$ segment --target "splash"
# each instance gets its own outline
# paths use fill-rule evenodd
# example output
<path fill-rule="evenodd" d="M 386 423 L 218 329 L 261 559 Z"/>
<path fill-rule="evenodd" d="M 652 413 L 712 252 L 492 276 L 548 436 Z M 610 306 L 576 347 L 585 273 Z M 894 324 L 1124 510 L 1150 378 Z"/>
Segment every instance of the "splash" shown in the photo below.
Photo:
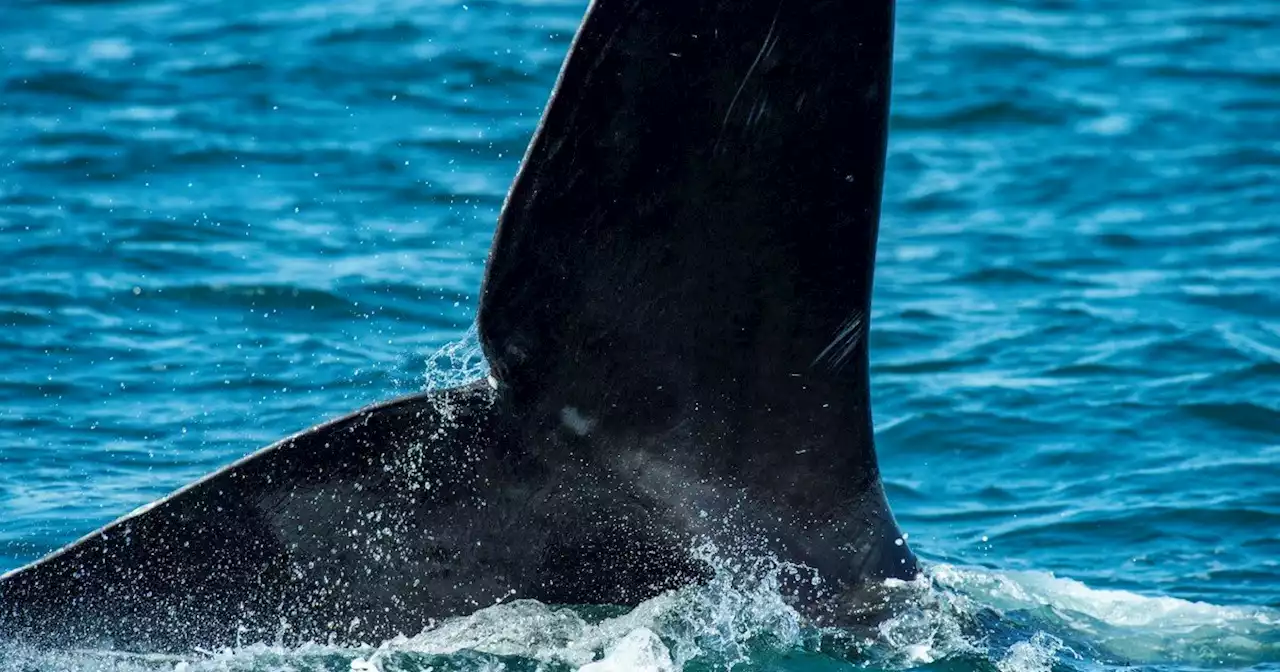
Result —
<path fill-rule="evenodd" d="M 464 652 L 536 662 L 538 667 L 597 672 L 623 670 L 730 669 L 750 663 L 758 652 L 803 649 L 803 619 L 786 603 L 778 584 L 793 567 L 767 558 L 743 562 L 720 558 L 713 546 L 701 546 L 693 552 L 718 570 L 708 584 L 665 593 L 624 612 L 607 608 L 555 608 L 527 599 L 490 607 L 469 616 L 447 620 L 415 637 L 394 639 L 357 663 L 364 670 L 387 670 L 388 664 L 410 653 L 449 657 Z"/>
<path fill-rule="evenodd" d="M 789 605 L 780 588 L 798 569 L 772 559 L 725 558 L 709 546 L 695 550 L 717 570 L 709 583 L 662 594 L 633 608 L 552 606 L 529 600 L 512 601 L 439 622 L 414 636 L 396 638 L 375 646 L 352 648 L 313 644 L 290 648 L 260 645 L 181 656 L 143 656 L 101 651 L 39 651 L 0 647 L 0 670 L 230 671 L 447 672 L 456 670 L 564 672 L 673 672 L 677 670 L 979 670 L 995 672 L 1045 672 L 1139 665 L 1168 670 L 1257 667 L 1280 663 L 1280 612 L 1268 608 L 1219 606 L 1113 590 L 1095 590 L 1078 582 L 1035 572 L 1005 572 L 930 564 L 916 582 L 887 581 L 885 588 L 894 606 L 893 617 L 859 631 L 814 627 Z"/>
<path fill-rule="evenodd" d="M 460 386 L 485 377 L 489 369 L 480 344 L 477 326 L 473 323 L 461 338 L 442 347 L 426 359 L 421 385 L 423 390 L 434 390 Z"/>

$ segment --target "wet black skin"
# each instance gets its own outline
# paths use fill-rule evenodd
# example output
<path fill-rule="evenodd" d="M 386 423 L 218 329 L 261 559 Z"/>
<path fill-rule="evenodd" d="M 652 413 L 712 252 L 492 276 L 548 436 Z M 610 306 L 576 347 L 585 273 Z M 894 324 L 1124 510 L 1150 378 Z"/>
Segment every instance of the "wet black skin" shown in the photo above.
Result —
<path fill-rule="evenodd" d="M 258 641 L 372 642 L 420 631 L 435 619 L 520 597 L 561 604 L 631 604 L 704 577 L 708 569 L 690 553 L 696 542 L 711 541 L 726 555 L 769 554 L 820 573 L 822 586 L 791 592 L 800 609 L 827 623 L 856 618 L 859 592 L 887 577 L 910 578 L 917 569 L 885 502 L 873 446 L 866 340 L 887 131 L 893 8 L 891 0 L 598 0 L 591 6 L 503 211 L 490 258 L 478 318 L 491 380 L 375 406 L 291 437 L 0 581 L 0 636 L 40 645 L 176 651 Z"/>

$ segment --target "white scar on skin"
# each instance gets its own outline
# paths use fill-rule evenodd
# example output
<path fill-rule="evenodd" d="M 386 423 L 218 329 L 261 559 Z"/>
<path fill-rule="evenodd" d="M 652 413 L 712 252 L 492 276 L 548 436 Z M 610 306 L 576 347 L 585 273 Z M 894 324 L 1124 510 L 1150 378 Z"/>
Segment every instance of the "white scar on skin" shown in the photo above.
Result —
<path fill-rule="evenodd" d="M 586 436 L 595 426 L 596 420 L 582 414 L 580 410 L 575 407 L 569 406 L 561 408 L 560 417 L 562 424 L 579 436 Z"/>
<path fill-rule="evenodd" d="M 820 361 L 827 360 L 833 369 L 839 369 L 852 354 L 860 341 L 864 330 L 864 314 L 860 311 L 855 311 L 851 317 L 842 325 L 832 342 L 814 359 L 812 365 L 816 366 Z"/>

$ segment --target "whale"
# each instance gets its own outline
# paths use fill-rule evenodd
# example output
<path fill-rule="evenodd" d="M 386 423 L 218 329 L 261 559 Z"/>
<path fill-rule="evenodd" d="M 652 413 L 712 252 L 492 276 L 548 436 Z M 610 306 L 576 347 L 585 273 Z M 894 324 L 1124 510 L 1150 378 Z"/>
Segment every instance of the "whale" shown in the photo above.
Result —
<path fill-rule="evenodd" d="M 488 375 L 469 383 L 375 404 L 283 439 L 0 579 L 0 640 L 38 647 L 104 647 L 124 651 L 178 652 L 254 643 L 375 643 L 507 600 L 531 599 L 557 605 L 631 605 L 706 580 L 715 570 L 700 549 L 710 544 L 722 555 L 776 558 L 816 577 L 783 586 L 787 599 L 817 623 L 855 620 L 878 584 L 917 576 L 919 565 L 889 507 L 875 453 L 868 362 L 870 307 L 888 134 L 894 14 L 893 0 L 593 0 L 585 14 L 499 216 L 475 315 Z"/>

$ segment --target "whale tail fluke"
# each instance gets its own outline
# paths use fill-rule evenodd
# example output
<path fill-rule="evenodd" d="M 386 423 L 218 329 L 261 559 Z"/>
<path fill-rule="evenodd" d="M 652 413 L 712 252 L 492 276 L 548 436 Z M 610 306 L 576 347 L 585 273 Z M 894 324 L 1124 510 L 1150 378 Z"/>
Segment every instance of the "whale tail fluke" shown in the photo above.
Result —
<path fill-rule="evenodd" d="M 281 441 L 0 581 L 0 634 L 55 646 L 101 642 L 127 649 L 176 650 L 258 641 L 374 641 L 419 631 L 434 617 L 463 613 L 515 596 L 559 603 L 630 604 L 706 575 L 692 544 L 708 539 L 729 552 L 760 552 L 810 567 L 826 578 L 827 596 L 794 596 L 817 616 L 839 620 L 842 607 L 825 598 L 856 595 L 883 578 L 912 576 L 917 567 L 889 511 L 876 460 L 871 419 L 867 338 L 887 132 L 893 17 L 893 0 L 706 0 L 674 2 L 595 0 L 589 9 L 505 206 L 489 259 L 478 317 L 481 344 L 493 372 L 488 381 L 377 405 Z"/>

